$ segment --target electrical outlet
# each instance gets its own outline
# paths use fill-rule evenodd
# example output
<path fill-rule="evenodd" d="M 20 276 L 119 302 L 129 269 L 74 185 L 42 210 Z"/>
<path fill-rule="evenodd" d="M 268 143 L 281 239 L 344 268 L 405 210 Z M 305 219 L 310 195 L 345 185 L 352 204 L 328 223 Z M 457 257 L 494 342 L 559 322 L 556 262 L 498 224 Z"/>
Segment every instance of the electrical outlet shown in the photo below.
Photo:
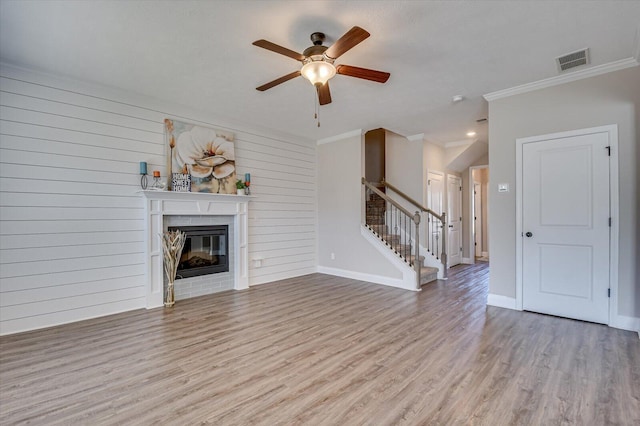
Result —
<path fill-rule="evenodd" d="M 331 253 L 330 256 L 331 260 L 335 260 L 335 253 Z"/>

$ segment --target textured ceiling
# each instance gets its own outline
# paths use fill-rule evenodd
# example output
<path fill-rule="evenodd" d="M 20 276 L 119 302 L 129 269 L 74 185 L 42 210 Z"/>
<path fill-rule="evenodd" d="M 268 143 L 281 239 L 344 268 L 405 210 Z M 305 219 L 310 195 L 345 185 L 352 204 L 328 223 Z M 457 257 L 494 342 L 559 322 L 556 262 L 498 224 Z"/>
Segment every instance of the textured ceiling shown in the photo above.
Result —
<path fill-rule="evenodd" d="M 478 125 L 474 120 L 487 116 L 487 105 L 481 95 L 558 75 L 554 57 L 589 46 L 593 66 L 633 57 L 640 18 L 640 1 L 548 1 L 468 1 L 448 2 L 390 1 L 28 1 L 0 0 L 0 57 L 2 61 L 131 91 L 207 111 L 220 117 L 316 139 L 329 137 L 357 129 L 386 128 L 405 135 L 424 133 L 427 138 L 441 143 L 464 140 L 466 131 L 477 130 L 480 139 L 486 139 L 486 125 Z M 314 89 L 300 77 L 262 93 L 254 88 L 300 67 L 296 61 L 251 45 L 252 41 L 262 38 L 300 52 L 310 45 L 309 34 L 315 31 L 325 32 L 329 45 L 355 24 L 371 32 L 371 36 L 335 62 L 391 72 L 391 77 L 385 85 L 338 75 L 331 82 L 333 104 L 321 107 L 321 128 L 317 128 L 314 119 Z M 454 104 L 450 101 L 453 95 L 464 95 L 465 101 Z"/>

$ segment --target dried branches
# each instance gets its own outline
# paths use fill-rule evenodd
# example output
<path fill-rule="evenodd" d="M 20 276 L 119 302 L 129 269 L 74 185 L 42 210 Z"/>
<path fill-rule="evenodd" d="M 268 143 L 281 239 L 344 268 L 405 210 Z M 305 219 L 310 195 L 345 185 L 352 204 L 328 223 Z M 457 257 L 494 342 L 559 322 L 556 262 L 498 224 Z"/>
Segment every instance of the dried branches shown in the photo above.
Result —
<path fill-rule="evenodd" d="M 169 286 L 165 303 L 165 306 L 172 306 L 174 302 L 173 289 L 173 285 L 176 275 L 179 262 L 186 239 L 186 233 L 179 230 L 173 231 L 165 231 L 162 236 L 163 254 L 163 259 L 164 269 L 169 282 Z"/>

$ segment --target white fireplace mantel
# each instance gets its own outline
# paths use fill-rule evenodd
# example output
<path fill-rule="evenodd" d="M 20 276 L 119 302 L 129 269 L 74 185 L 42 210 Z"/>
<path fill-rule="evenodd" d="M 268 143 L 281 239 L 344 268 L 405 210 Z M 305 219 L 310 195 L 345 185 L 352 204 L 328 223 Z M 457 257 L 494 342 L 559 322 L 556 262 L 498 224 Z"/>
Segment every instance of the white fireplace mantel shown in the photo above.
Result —
<path fill-rule="evenodd" d="M 248 289 L 248 204 L 252 196 L 246 196 L 186 192 L 152 191 L 138 191 L 145 197 L 146 205 L 146 270 L 147 277 L 146 298 L 146 305 L 147 309 L 163 306 L 164 269 L 163 262 L 161 236 L 164 230 L 163 220 L 166 215 L 186 215 L 209 216 L 216 215 L 233 216 L 235 232 L 234 247 L 235 264 L 234 285 L 235 290 Z"/>

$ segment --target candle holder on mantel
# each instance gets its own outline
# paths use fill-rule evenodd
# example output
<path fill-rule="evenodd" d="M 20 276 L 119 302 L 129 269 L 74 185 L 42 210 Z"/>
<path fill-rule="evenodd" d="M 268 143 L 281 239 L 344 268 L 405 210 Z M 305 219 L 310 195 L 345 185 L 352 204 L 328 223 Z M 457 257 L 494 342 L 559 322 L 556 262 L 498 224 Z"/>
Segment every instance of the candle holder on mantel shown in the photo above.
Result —
<path fill-rule="evenodd" d="M 250 187 L 250 179 L 251 181 L 250 173 L 245 173 L 245 193 L 246 195 L 250 195 L 251 194 Z"/>
<path fill-rule="evenodd" d="M 153 180 L 154 178 L 152 185 L 150 189 L 152 190 L 161 191 L 165 189 L 165 184 L 161 179 L 160 171 L 154 169 L 153 174 Z"/>
<path fill-rule="evenodd" d="M 140 182 L 142 190 L 146 190 L 148 185 L 147 170 L 147 163 L 145 162 L 140 162 L 139 164 L 140 168 L 141 182 Z"/>

